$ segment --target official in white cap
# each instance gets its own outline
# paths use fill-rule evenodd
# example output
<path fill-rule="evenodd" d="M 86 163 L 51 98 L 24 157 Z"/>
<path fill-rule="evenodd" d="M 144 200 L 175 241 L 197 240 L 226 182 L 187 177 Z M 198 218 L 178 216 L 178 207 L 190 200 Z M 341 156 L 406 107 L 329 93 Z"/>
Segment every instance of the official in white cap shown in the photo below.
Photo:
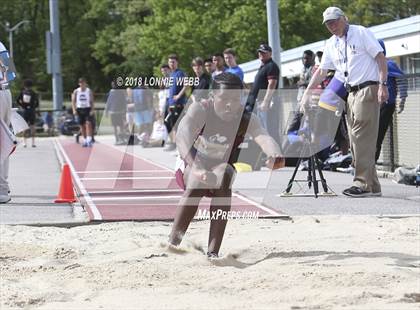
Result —
<path fill-rule="evenodd" d="M 11 93 L 9 87 L 8 73 L 10 70 L 10 66 L 6 62 L 10 61 L 8 52 L 2 42 L 0 42 L 0 118 L 3 123 L 3 125 L 8 126 L 10 125 L 10 120 L 12 109 L 12 98 Z M 7 148 L 7 143 L 2 139 L 0 139 L 0 161 L 0 204 L 9 202 L 11 200 L 8 180 L 9 166 L 9 158 L 8 160 L 9 150 L 5 148 Z M 3 131 L 1 135 L 3 138 Z"/>
<path fill-rule="evenodd" d="M 353 197 L 381 196 L 381 187 L 377 176 L 375 164 L 375 151 L 376 139 L 378 134 L 380 103 L 386 102 L 388 98 L 387 82 L 387 64 L 382 48 L 371 31 L 363 26 L 348 24 L 348 20 L 343 11 L 337 7 L 328 7 L 323 13 L 323 23 L 333 35 L 327 40 L 319 68 L 314 74 L 305 93 L 303 101 L 309 103 L 311 95 L 311 89 L 317 86 L 325 77 L 328 70 L 336 70 L 335 77 L 344 83 L 349 94 L 347 104 L 347 121 L 349 129 L 350 144 L 353 157 L 353 164 L 355 172 L 352 186 L 343 191 L 345 195 Z"/>

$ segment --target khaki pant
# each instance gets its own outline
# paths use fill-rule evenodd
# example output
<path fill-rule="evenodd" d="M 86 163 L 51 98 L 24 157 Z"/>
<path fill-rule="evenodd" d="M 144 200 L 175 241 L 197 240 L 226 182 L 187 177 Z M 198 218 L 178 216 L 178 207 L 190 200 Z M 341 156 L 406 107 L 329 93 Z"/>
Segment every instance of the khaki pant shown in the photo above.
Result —
<path fill-rule="evenodd" d="M 10 120 L 12 104 L 12 99 L 10 90 L 0 90 L 0 118 L 8 125 L 10 124 Z M 9 188 L 8 181 L 9 161 L 8 157 L 2 164 L 0 161 L 0 195 L 7 195 Z"/>
<path fill-rule="evenodd" d="M 375 160 L 376 142 L 378 134 L 380 106 L 377 99 L 378 85 L 371 85 L 360 90 L 349 94 L 347 105 L 347 120 L 350 142 L 350 146 L 353 157 L 353 165 L 355 169 L 355 173 L 353 181 L 353 185 L 361 188 L 366 191 L 377 192 L 381 192 L 381 187 L 376 173 Z"/>

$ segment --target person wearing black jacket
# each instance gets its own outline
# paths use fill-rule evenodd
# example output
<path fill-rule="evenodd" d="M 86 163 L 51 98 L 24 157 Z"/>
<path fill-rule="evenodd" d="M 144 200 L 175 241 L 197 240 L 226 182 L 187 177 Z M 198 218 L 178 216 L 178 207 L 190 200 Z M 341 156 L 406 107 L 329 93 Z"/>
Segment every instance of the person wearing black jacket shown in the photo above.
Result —
<path fill-rule="evenodd" d="M 18 106 L 23 109 L 23 117 L 28 124 L 30 129 L 25 132 L 23 136 L 23 144 L 25 148 L 27 146 L 26 141 L 26 137 L 29 136 L 29 131 L 32 139 L 32 147 L 36 147 L 35 142 L 35 130 L 36 110 L 39 106 L 39 102 L 38 95 L 32 89 L 33 84 L 32 80 L 26 79 L 23 84 L 23 88 L 18 96 L 16 101 Z"/>

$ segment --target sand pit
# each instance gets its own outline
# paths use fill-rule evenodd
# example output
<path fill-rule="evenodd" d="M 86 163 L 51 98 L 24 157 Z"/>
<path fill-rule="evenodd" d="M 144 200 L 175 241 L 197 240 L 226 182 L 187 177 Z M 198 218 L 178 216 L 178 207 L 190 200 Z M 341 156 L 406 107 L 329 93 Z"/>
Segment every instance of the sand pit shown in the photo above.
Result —
<path fill-rule="evenodd" d="M 273 220 L 231 220 L 228 225 L 221 251 L 222 258 L 209 261 L 205 254 L 209 221 L 193 222 L 178 253 L 168 250 L 165 244 L 171 223 L 135 223 L 131 222 L 109 223 L 71 228 L 12 226 L 0 226 L 1 246 L 0 250 L 1 276 L 0 309 L 134 309 L 420 309 L 420 245 L 419 232 L 420 217 L 395 219 L 360 216 L 295 217 L 293 221 Z"/>

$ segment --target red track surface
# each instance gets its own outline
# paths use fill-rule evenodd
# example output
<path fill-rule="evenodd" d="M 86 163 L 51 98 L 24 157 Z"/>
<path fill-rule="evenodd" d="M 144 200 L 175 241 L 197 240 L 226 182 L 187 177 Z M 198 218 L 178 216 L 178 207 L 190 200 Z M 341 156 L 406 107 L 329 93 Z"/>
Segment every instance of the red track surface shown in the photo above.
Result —
<path fill-rule="evenodd" d="M 111 146 L 101 143 L 97 143 L 91 148 L 83 148 L 79 145 L 74 143 L 72 139 L 59 139 L 57 147 L 71 168 L 75 187 L 81 202 L 86 208 L 91 220 L 170 220 L 174 218 L 176 207 L 182 193 L 175 181 L 173 171 L 159 165 L 126 152 L 125 153 Z M 237 211 L 248 215 L 252 212 L 258 212 L 260 217 L 273 216 L 279 216 L 280 214 L 270 209 L 261 206 L 239 195 L 235 195 L 232 199 L 232 211 Z M 203 210 L 209 208 L 210 199 L 204 197 L 199 208 Z"/>

